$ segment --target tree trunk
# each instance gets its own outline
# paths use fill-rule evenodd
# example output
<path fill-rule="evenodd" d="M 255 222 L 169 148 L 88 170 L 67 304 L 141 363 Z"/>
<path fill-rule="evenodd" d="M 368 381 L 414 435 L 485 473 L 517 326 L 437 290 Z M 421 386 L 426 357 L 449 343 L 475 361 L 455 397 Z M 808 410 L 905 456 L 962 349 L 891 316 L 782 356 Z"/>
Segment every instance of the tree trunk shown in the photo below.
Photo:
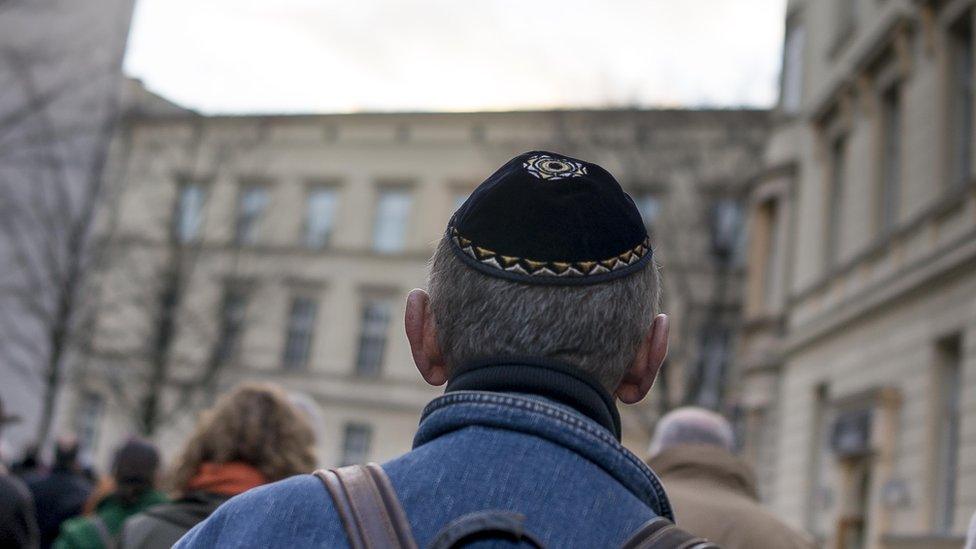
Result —
<path fill-rule="evenodd" d="M 170 358 L 175 331 L 175 321 L 182 288 L 180 268 L 180 257 L 177 253 L 172 270 L 167 274 L 159 299 L 159 313 L 155 339 L 153 345 L 150 366 L 151 370 L 146 385 L 141 412 L 140 429 L 144 435 L 149 436 L 155 434 L 161 415 L 161 397 L 167 383 Z"/>
<path fill-rule="evenodd" d="M 71 316 L 73 312 L 74 304 L 73 286 L 62 287 L 57 312 L 54 318 L 54 324 L 51 328 L 49 342 L 50 348 L 45 375 L 45 385 L 40 419 L 37 432 L 37 443 L 43 445 L 50 437 L 58 395 L 63 379 L 64 359 L 69 342 Z"/>
<path fill-rule="evenodd" d="M 50 435 L 58 393 L 61 387 L 62 375 L 63 340 L 65 331 L 60 321 L 62 317 L 58 317 L 58 325 L 51 333 L 51 346 L 45 374 L 45 384 L 40 418 L 36 436 L 38 444 L 43 445 Z"/>

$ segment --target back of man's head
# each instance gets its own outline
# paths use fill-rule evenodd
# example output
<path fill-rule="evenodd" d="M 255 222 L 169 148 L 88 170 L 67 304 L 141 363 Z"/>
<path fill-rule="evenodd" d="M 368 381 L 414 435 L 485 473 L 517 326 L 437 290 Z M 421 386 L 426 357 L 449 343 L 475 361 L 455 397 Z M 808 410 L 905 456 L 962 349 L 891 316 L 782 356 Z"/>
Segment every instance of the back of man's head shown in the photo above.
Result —
<path fill-rule="evenodd" d="M 151 482 L 155 477 L 160 461 L 159 453 L 155 445 L 145 440 L 133 436 L 117 448 L 113 460 L 112 468 L 114 477 L 117 483 L 121 484 L 128 483 L 142 483 Z"/>
<path fill-rule="evenodd" d="M 684 407 L 673 410 L 661 417 L 657 424 L 649 449 L 649 456 L 653 457 L 672 447 L 684 445 L 707 445 L 719 447 L 732 452 L 735 446 L 734 432 L 730 423 L 722 416 L 707 409 L 696 407 Z"/>
<path fill-rule="evenodd" d="M 659 280 L 647 231 L 636 205 L 607 170 L 596 164 L 544 151 L 533 151 L 513 158 L 483 182 L 453 216 L 432 260 L 428 285 L 438 341 L 449 369 L 484 360 L 531 358 L 563 363 L 581 369 L 611 393 L 622 379 L 654 321 L 660 293 Z"/>
<path fill-rule="evenodd" d="M 124 505 L 133 505 L 146 492 L 154 486 L 160 462 L 159 450 L 150 442 L 133 436 L 118 447 L 113 458 L 112 471 L 116 486 L 116 494 Z"/>
<path fill-rule="evenodd" d="M 660 291 L 658 270 L 653 264 L 633 275 L 596 285 L 568 286 L 531 285 L 488 276 L 465 265 L 450 248 L 449 240 L 443 239 L 433 256 L 428 287 L 439 340 L 448 364 L 458 366 L 480 359 L 498 357 L 541 357 L 568 363 L 590 374 L 609 391 L 613 389 L 634 357 L 642 337 L 646 335 L 656 314 Z"/>

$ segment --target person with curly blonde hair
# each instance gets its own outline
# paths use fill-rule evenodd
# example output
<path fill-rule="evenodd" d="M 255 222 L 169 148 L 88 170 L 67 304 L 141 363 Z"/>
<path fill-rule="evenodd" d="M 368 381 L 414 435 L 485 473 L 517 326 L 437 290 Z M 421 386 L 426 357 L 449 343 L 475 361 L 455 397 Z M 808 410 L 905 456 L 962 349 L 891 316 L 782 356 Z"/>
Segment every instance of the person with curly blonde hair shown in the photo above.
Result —
<path fill-rule="evenodd" d="M 153 508 L 132 518 L 126 523 L 121 540 L 121 547 L 170 547 L 195 525 L 205 519 L 225 501 L 252 488 L 313 470 L 316 464 L 314 452 L 314 432 L 305 417 L 275 385 L 249 383 L 240 385 L 220 399 L 215 406 L 202 414 L 195 429 L 175 461 L 168 479 L 169 487 L 179 499 L 173 503 Z"/>

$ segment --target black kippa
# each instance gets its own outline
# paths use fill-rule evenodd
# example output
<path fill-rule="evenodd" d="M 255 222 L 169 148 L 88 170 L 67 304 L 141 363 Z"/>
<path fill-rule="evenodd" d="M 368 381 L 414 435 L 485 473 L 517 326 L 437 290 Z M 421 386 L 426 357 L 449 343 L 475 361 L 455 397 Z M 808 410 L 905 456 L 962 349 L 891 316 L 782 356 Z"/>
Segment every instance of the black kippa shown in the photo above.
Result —
<path fill-rule="evenodd" d="M 597 165 L 551 152 L 532 151 L 513 158 L 482 183 L 455 213 L 448 226 L 447 234 L 457 255 L 467 264 L 488 275 L 533 284 L 591 284 L 625 276 L 642 269 L 651 259 L 652 253 L 645 225 L 635 204 L 609 172 Z"/>

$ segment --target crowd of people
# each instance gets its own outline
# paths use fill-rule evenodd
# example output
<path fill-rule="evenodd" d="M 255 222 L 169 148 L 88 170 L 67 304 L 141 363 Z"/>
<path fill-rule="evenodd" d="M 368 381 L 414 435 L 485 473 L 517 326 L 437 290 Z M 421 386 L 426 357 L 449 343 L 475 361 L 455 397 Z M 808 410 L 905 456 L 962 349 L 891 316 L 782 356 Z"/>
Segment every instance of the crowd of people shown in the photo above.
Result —
<path fill-rule="evenodd" d="M 170 548 L 192 527 L 206 518 L 226 500 L 252 488 L 313 470 L 315 466 L 314 433 L 307 418 L 276 386 L 265 384 L 242 384 L 221 398 L 214 407 L 201 415 L 195 429 L 167 471 L 162 471 L 160 450 L 153 444 L 137 437 L 129 438 L 115 451 L 110 475 L 100 478 L 78 463 L 79 446 L 74 438 L 61 438 L 56 442 L 53 464 L 45 468 L 37 449 L 29 449 L 18 463 L 0 474 L 0 547 L 80 549 Z"/>
<path fill-rule="evenodd" d="M 0 547 L 85 548 L 170 548 L 229 499 L 253 488 L 312 471 L 316 465 L 313 430 L 302 412 L 273 385 L 245 384 L 231 391 L 202 416 L 168 471 L 162 471 L 159 449 L 139 437 L 126 440 L 114 454 L 110 477 L 99 478 L 78 463 L 78 442 L 70 437 L 57 440 L 52 466 L 45 467 L 36 448 L 30 448 L 0 479 L 0 492 L 4 510 L 0 518 Z M 648 453 L 650 466 L 663 480 L 677 519 L 683 526 L 710 539 L 721 540 L 725 548 L 797 548 L 810 546 L 808 539 L 782 524 L 759 504 L 754 476 L 749 467 L 732 453 L 735 445 L 732 427 L 721 415 L 703 409 L 681 408 L 661 417 Z"/>
<path fill-rule="evenodd" d="M 314 436 L 308 418 L 277 387 L 251 384 L 237 387 L 204 413 L 169 469 L 162 467 L 159 450 L 147 440 L 130 438 L 116 450 L 109 478 L 101 478 L 79 465 L 76 440 L 59 439 L 49 470 L 34 449 L 10 472 L 0 473 L 0 547 L 112 548 L 311 547 L 395 548 L 485 546 L 774 549 L 808 548 L 815 544 L 809 536 L 786 525 L 760 504 L 754 472 L 735 454 L 734 430 L 722 415 L 700 408 L 679 408 L 659 418 L 645 461 L 622 445 L 618 403 L 633 404 L 645 399 L 667 354 L 669 319 L 658 311 L 661 282 L 647 230 L 634 203 L 606 170 L 595 164 L 540 150 L 517 156 L 488 178 L 455 213 L 431 261 L 427 291 L 415 289 L 406 298 L 405 331 L 415 365 L 426 382 L 446 389 L 423 410 L 412 450 L 387 462 L 315 471 Z M 0 409 L 0 424 L 14 420 Z"/>

